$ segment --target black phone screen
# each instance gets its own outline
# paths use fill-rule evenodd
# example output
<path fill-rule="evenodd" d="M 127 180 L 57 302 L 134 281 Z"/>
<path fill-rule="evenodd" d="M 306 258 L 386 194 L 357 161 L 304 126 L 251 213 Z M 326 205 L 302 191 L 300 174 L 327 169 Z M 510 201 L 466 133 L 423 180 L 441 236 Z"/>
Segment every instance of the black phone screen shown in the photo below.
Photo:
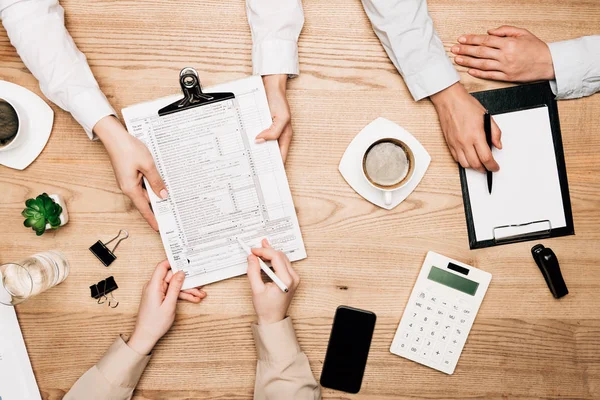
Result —
<path fill-rule="evenodd" d="M 373 312 L 343 306 L 337 308 L 321 375 L 320 382 L 322 386 L 350 393 L 359 393 L 365 369 L 376 320 L 376 316 Z"/>

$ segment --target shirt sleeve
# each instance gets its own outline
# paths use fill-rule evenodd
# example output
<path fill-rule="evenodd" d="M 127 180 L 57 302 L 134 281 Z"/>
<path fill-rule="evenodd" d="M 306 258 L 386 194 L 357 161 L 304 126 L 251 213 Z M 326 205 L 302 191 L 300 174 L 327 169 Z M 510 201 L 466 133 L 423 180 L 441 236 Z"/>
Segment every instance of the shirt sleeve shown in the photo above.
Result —
<path fill-rule="evenodd" d="M 550 81 L 551 87 L 558 99 L 570 99 L 588 96 L 600 91 L 600 35 L 594 35 L 560 42 L 550 43 L 549 46 L 553 62 L 555 74 L 555 80 Z"/>
<path fill-rule="evenodd" d="M 361 0 L 375 32 L 392 62 L 403 78 L 414 99 L 419 100 L 434 94 L 446 88 L 459 81 L 459 76 L 446 54 L 444 47 L 434 28 L 432 20 L 428 12 L 426 0 Z"/>
<path fill-rule="evenodd" d="M 81 377 L 78 380 L 64 398 L 64 400 L 127 400 L 131 399 L 134 390 L 140 378 L 150 359 L 150 356 L 140 355 L 132 349 L 126 344 L 127 337 L 119 336 L 111 346 L 103 357 L 95 366 L 91 368 Z"/>
<path fill-rule="evenodd" d="M 72 115 L 84 129 L 90 138 L 94 140 L 93 128 L 98 121 L 106 116 L 116 114 L 99 87 L 90 69 L 85 56 L 78 49 L 64 25 L 64 11 L 57 0 L 6 0 L 0 3 L 0 16 L 12 44 L 16 49 L 26 66 L 39 81 L 41 90 L 47 98 Z"/>
<path fill-rule="evenodd" d="M 291 77 L 296 77 L 299 73 L 298 47 L 297 42 L 304 23 L 304 17 L 301 0 L 246 0 L 246 11 L 252 35 L 253 44 L 252 51 L 253 73 L 260 75 L 287 74 Z"/>
<path fill-rule="evenodd" d="M 263 325 L 252 325 L 253 332 L 258 358 L 254 398 L 256 400 L 279 399 L 321 399 L 321 390 L 313 376 L 308 359 L 301 350 L 296 338 L 291 319 L 289 317 L 281 321 L 273 324 Z"/>

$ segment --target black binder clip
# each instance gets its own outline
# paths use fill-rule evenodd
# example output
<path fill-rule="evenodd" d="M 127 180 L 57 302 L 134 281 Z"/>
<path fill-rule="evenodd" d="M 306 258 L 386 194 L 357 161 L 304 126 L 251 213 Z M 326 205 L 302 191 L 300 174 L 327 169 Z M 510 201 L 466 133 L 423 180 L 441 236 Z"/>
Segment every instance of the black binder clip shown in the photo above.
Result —
<path fill-rule="evenodd" d="M 101 281 L 96 284 L 90 286 L 91 293 L 91 297 L 98 300 L 98 304 L 104 304 L 108 300 L 108 306 L 112 308 L 116 308 L 120 303 L 114 297 L 112 293 L 115 290 L 119 288 L 113 276 L 111 276 Z M 110 299 L 108 298 L 107 294 L 110 294 Z"/>
<path fill-rule="evenodd" d="M 542 273 L 549 288 L 554 297 L 558 299 L 568 294 L 569 293 L 562 275 L 557 258 L 553 251 L 549 248 L 545 248 L 542 244 L 539 244 L 534 246 L 531 250 L 534 259 L 539 268 Z"/>
<path fill-rule="evenodd" d="M 203 93 L 201 85 L 197 71 L 193 68 L 187 67 L 180 71 L 179 81 L 184 97 L 184 98 L 173 103 L 159 110 L 157 114 L 161 117 L 166 115 L 196 107 L 231 99 L 235 99 L 235 95 L 231 92 L 213 93 Z"/>
<path fill-rule="evenodd" d="M 103 243 L 99 240 L 93 245 L 89 249 L 102 263 L 104 265 L 107 267 L 113 263 L 117 258 L 114 253 L 120 242 L 128 238 L 130 236 L 126 230 L 120 229 L 119 234 L 107 242 Z M 123 237 L 120 238 L 115 245 L 111 251 L 105 246 L 112 242 L 120 237 L 123 232 Z"/>

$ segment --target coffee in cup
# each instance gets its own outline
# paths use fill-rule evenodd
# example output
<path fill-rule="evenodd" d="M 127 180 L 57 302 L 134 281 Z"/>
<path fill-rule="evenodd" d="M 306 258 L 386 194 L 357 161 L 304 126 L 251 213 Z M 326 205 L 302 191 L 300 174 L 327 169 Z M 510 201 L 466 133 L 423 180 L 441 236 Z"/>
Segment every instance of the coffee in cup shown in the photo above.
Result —
<path fill-rule="evenodd" d="M 10 145 L 14 140 L 17 136 L 19 132 L 19 117 L 14 107 L 8 102 L 0 98 L 0 149 L 4 148 Z"/>
<path fill-rule="evenodd" d="M 391 138 L 386 138 L 374 142 L 366 151 L 363 158 L 363 172 L 368 181 L 375 187 L 386 190 L 393 190 L 401 187 L 409 181 L 414 171 L 414 156 L 412 150 L 403 142 L 397 139 Z"/>

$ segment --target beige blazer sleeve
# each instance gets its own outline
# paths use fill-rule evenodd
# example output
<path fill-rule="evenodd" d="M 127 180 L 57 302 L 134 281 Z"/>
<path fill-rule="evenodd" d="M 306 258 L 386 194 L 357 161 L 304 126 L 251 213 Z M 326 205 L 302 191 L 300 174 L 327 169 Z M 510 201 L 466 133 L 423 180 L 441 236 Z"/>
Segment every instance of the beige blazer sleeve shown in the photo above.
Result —
<path fill-rule="evenodd" d="M 254 399 L 259 400 L 297 399 L 308 400 L 321 399 L 321 390 L 313 376 L 308 359 L 301 350 L 297 340 L 291 319 L 289 317 L 277 323 L 265 325 L 252 325 L 252 329 L 258 357 L 256 376 Z"/>
<path fill-rule="evenodd" d="M 122 336 L 117 338 L 100 361 L 80 378 L 62 400 L 126 400 L 131 399 L 134 390 L 151 357 L 138 354 L 125 343 L 126 338 Z"/>

